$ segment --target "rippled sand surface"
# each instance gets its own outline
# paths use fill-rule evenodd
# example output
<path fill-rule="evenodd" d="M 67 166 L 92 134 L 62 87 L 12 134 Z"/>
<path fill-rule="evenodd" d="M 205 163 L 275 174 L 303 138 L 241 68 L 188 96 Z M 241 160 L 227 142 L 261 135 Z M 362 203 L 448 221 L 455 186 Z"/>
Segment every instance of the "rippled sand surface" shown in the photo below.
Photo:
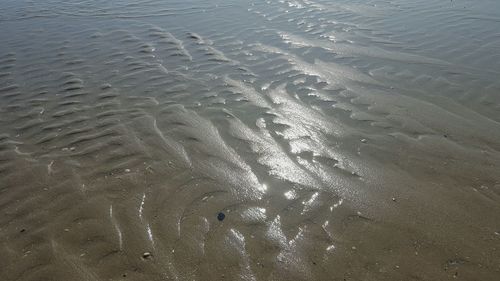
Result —
<path fill-rule="evenodd" d="M 413 0 L 289 0 L 273 1 L 213 0 L 23 1 L 5 0 L 0 2 L 0 280 L 476 280 L 500 280 L 500 3 L 495 0 Z M 225 213 L 225 220 L 218 220 L 218 213 Z"/>

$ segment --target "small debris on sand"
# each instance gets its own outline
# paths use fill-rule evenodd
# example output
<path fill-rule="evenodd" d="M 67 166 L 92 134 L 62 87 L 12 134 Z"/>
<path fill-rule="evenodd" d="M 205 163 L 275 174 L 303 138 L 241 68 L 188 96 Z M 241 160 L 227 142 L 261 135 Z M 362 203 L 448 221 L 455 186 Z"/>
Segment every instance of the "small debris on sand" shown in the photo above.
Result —
<path fill-rule="evenodd" d="M 223 221 L 225 218 L 225 214 L 221 212 L 219 214 L 218 212 L 217 218 L 219 221 Z"/>

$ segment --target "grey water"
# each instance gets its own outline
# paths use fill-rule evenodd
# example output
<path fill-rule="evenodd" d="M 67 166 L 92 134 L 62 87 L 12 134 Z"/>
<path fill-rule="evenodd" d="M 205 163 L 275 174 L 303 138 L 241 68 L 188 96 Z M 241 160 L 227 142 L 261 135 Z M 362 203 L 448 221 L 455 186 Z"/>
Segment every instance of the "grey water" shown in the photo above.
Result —
<path fill-rule="evenodd" d="M 160 1 L 156 0 L 20 1 L 0 1 L 0 256 L 0 280 L 499 280 L 500 266 L 500 2 L 491 0 L 415 1 L 400 0 Z"/>

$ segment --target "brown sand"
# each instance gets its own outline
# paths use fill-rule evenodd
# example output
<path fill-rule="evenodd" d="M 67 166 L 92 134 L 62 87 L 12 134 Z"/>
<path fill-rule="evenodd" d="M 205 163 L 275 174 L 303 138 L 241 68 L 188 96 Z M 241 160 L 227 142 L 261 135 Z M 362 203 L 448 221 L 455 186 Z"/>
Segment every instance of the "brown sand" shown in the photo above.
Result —
<path fill-rule="evenodd" d="M 0 280 L 482 280 L 500 281 L 500 5 L 493 0 L 475 1 L 346 1 L 309 0 L 285 1 L 50 1 L 3 1 L 0 10 Z M 225 220 L 216 218 L 222 211 Z"/>

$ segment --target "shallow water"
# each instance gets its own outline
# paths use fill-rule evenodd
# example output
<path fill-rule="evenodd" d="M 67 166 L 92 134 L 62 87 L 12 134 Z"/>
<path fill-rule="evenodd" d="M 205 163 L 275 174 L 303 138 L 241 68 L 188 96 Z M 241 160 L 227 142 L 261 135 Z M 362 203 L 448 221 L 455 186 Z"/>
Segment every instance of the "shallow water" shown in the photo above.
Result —
<path fill-rule="evenodd" d="M 59 1 L 1 1 L 0 6 L 0 280 L 480 280 L 500 280 L 500 37 L 500 2 L 495 0 L 411 1 L 404 0 L 190 1 Z"/>

